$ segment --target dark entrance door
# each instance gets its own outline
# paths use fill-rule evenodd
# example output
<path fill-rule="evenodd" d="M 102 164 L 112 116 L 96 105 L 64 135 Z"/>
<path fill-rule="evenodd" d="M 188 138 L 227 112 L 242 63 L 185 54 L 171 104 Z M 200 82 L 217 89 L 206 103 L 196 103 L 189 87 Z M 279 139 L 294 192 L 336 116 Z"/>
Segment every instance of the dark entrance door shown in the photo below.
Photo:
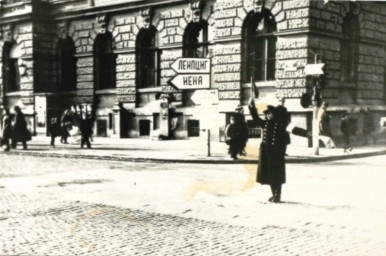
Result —
<path fill-rule="evenodd" d="M 150 120 L 140 120 L 139 123 L 139 128 L 140 136 L 149 136 L 150 134 Z"/>

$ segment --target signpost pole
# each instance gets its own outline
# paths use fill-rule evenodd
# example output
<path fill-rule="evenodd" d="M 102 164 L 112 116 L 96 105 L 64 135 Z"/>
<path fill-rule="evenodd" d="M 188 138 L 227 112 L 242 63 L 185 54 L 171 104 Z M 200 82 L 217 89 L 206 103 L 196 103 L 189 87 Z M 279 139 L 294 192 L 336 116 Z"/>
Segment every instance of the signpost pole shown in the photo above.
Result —
<path fill-rule="evenodd" d="M 211 156 L 210 147 L 211 146 L 210 143 L 210 129 L 207 129 L 207 156 L 209 157 Z"/>
<path fill-rule="evenodd" d="M 317 105 L 317 94 L 318 94 L 317 90 L 317 85 L 315 84 L 313 84 L 314 89 L 313 92 L 313 104 L 314 108 L 313 112 L 312 133 L 313 142 L 312 140 L 314 156 L 315 155 L 319 155 L 319 125 L 318 114 L 319 108 Z M 317 56 L 318 56 L 315 52 L 314 55 L 314 59 L 315 65 L 317 62 Z M 314 75 L 315 78 L 318 75 Z"/>

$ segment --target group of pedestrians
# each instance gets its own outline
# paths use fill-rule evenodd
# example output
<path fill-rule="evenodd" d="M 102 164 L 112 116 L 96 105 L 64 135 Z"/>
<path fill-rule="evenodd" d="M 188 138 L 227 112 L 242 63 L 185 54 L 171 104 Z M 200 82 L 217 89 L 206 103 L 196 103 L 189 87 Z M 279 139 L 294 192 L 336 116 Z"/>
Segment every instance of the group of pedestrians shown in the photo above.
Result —
<path fill-rule="evenodd" d="M 14 109 L 15 114 L 13 116 L 8 108 L 5 110 L 5 114 L 3 120 L 3 129 L 1 135 L 1 144 L 6 146 L 5 147 L 4 151 L 8 151 L 12 148 L 16 148 L 18 142 L 21 142 L 25 151 L 27 148 L 27 141 L 31 141 L 31 134 L 27 127 L 27 122 L 26 122 L 24 114 L 18 106 L 15 106 Z M 11 140 L 11 145 L 10 143 Z"/>
<path fill-rule="evenodd" d="M 68 138 L 72 135 L 81 135 L 80 144 L 81 148 L 88 147 L 86 148 L 91 148 L 91 139 L 93 132 L 93 120 L 89 114 L 84 113 L 80 116 L 70 110 L 65 110 L 60 119 L 56 117 L 52 117 L 48 125 L 48 131 L 51 139 L 50 142 L 50 146 L 54 148 L 55 146 L 55 141 L 56 137 L 60 137 L 60 142 L 63 144 L 68 144 Z M 14 114 L 11 114 L 10 108 L 5 110 L 2 122 L 2 129 L 0 133 L 1 142 L 1 146 L 5 146 L 4 151 L 9 151 L 13 148 L 16 148 L 18 142 L 21 142 L 25 151 L 27 148 L 27 142 L 32 139 L 31 133 L 28 129 L 26 120 L 24 114 L 18 106 L 14 106 Z"/>
<path fill-rule="evenodd" d="M 51 118 L 51 122 L 49 126 L 49 132 L 51 139 L 50 146 L 55 147 L 55 137 L 61 137 L 60 142 L 63 144 L 68 144 L 68 138 L 73 135 L 74 137 L 80 133 L 81 137 L 80 142 L 81 149 L 82 147 L 83 149 L 86 144 L 87 148 L 91 148 L 91 137 L 93 133 L 93 119 L 89 116 L 91 115 L 83 112 L 80 116 L 70 110 L 65 110 L 59 122 L 58 118 L 55 117 Z"/>

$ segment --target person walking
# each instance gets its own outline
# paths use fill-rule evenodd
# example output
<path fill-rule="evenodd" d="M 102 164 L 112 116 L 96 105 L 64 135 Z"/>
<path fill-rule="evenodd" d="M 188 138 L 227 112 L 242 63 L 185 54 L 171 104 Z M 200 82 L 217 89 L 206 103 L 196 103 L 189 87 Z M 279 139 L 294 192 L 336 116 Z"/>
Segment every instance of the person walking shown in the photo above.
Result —
<path fill-rule="evenodd" d="M 93 126 L 93 121 L 89 116 L 88 114 L 83 113 L 82 118 L 82 119 L 80 122 L 81 141 L 81 148 L 83 148 L 86 143 L 87 148 L 91 148 L 91 145 L 90 138 L 93 132 L 92 128 Z"/>
<path fill-rule="evenodd" d="M 335 148 L 335 145 L 332 132 L 331 131 L 330 122 L 332 117 L 328 114 L 327 109 L 329 105 L 328 102 L 323 102 L 321 106 L 321 108 L 318 114 L 319 122 L 319 137 L 320 139 L 323 143 L 326 148 Z"/>
<path fill-rule="evenodd" d="M 18 142 L 22 142 L 23 148 L 25 151 L 27 148 L 27 141 L 31 141 L 31 134 L 28 129 L 24 114 L 18 106 L 14 106 L 15 116 L 15 120 L 13 129 L 12 134 L 12 148 L 16 148 Z"/>
<path fill-rule="evenodd" d="M 69 131 L 72 127 L 72 114 L 70 110 L 66 109 L 63 114 L 61 118 L 61 128 L 62 132 L 60 142 L 63 144 L 68 144 L 67 140 L 70 135 Z"/>
<path fill-rule="evenodd" d="M 348 152 L 352 151 L 353 148 L 350 143 L 350 132 L 349 121 L 347 115 L 347 113 L 344 113 L 342 116 L 340 125 L 340 129 L 343 135 L 345 145 L 344 146 L 344 153 L 348 153 Z"/>
<path fill-rule="evenodd" d="M 59 136 L 61 136 L 62 132 L 62 128 L 56 117 L 52 117 L 51 120 L 49 128 L 50 138 L 51 136 L 50 146 L 53 148 L 55 148 L 55 138 Z"/>
<path fill-rule="evenodd" d="M 3 118 L 3 127 L 1 135 L 2 143 L 2 145 L 5 145 L 5 147 L 4 151 L 9 151 L 10 149 L 10 140 L 12 137 L 12 128 L 13 130 L 12 123 L 12 116 L 8 107 L 5 110 L 5 114 Z"/>
<path fill-rule="evenodd" d="M 374 119 L 372 115 L 369 110 L 369 108 L 365 108 L 364 113 L 363 133 L 363 135 L 365 140 L 365 144 L 367 144 L 367 137 L 369 136 L 373 139 L 373 143 L 376 144 L 377 139 L 375 135 L 373 134 L 372 134 L 375 130 Z"/>

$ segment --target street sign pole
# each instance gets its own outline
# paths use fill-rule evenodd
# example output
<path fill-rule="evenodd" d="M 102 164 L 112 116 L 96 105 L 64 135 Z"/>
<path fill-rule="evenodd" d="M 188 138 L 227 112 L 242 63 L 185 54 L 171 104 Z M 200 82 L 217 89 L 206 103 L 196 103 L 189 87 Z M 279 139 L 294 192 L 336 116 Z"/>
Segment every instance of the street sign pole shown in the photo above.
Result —
<path fill-rule="evenodd" d="M 319 108 L 317 105 L 317 85 L 315 84 L 313 84 L 314 89 L 313 92 L 313 103 L 314 107 L 313 114 L 312 131 L 312 135 L 313 141 L 312 140 L 314 156 L 315 155 L 319 155 L 319 129 L 318 114 Z M 315 65 L 317 62 L 317 56 L 318 56 L 315 52 L 314 55 L 314 59 Z M 315 77 L 318 75 L 312 75 Z"/>

